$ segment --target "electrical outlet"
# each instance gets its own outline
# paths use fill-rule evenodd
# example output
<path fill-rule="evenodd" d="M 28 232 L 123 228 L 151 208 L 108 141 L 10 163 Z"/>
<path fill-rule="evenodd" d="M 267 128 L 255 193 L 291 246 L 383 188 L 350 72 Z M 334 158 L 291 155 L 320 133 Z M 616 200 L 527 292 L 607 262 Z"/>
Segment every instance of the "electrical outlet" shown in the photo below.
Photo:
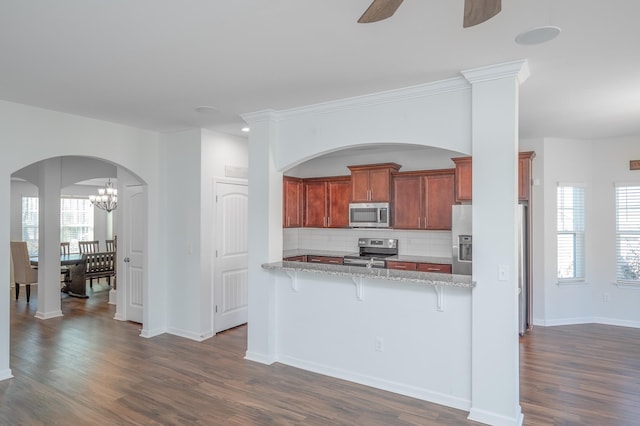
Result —
<path fill-rule="evenodd" d="M 375 350 L 375 351 L 379 352 L 383 352 L 384 350 L 384 339 L 381 337 L 379 336 L 375 338 L 375 344 L 374 342 Z"/>
<path fill-rule="evenodd" d="M 610 300 L 610 293 L 606 292 L 604 292 L 603 295 L 603 301 L 605 302 L 609 302 Z"/>

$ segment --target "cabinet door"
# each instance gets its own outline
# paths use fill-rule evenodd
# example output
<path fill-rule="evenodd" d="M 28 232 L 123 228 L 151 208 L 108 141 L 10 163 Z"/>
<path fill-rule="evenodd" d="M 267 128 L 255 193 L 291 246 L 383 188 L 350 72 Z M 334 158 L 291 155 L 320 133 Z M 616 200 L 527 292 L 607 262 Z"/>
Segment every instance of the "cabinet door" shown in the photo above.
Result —
<path fill-rule="evenodd" d="M 369 170 L 363 170 L 361 171 L 352 171 L 351 176 L 351 184 L 352 188 L 351 201 L 356 202 L 365 202 L 370 201 L 369 196 Z"/>
<path fill-rule="evenodd" d="M 390 179 L 391 175 L 389 169 L 381 169 L 379 170 L 373 170 L 369 171 L 369 200 L 373 202 L 390 202 Z"/>
<path fill-rule="evenodd" d="M 404 270 L 410 270 L 415 271 L 417 267 L 417 264 L 413 262 L 388 261 L 387 261 L 386 264 L 387 269 Z"/>
<path fill-rule="evenodd" d="M 417 270 L 423 272 L 427 272 L 448 273 L 452 273 L 452 265 L 446 264 L 441 264 L 421 263 L 417 263 Z"/>
<path fill-rule="evenodd" d="M 303 197 L 303 185 L 301 180 L 285 177 L 283 181 L 283 227 L 302 227 Z"/>
<path fill-rule="evenodd" d="M 530 199 L 531 181 L 531 165 L 534 154 L 533 152 L 522 152 L 519 154 L 518 171 L 518 183 L 519 201 L 527 201 Z"/>
<path fill-rule="evenodd" d="M 424 199 L 423 212 L 424 216 L 423 225 L 424 229 L 437 230 L 450 230 L 451 226 L 452 206 L 454 202 L 454 181 L 455 179 L 453 174 L 448 174 L 444 175 L 433 175 L 423 177 Z"/>
<path fill-rule="evenodd" d="M 393 204 L 392 219 L 394 228 L 409 229 L 419 229 L 421 222 L 421 178 L 418 176 L 394 176 L 393 181 Z"/>
<path fill-rule="evenodd" d="M 471 157 L 466 157 L 462 158 L 457 158 L 453 159 L 455 166 L 455 202 L 472 201 L 472 162 Z"/>
<path fill-rule="evenodd" d="M 314 263 L 335 264 L 343 264 L 343 258 L 338 257 L 322 256 L 308 255 L 307 258 L 307 262 Z"/>
<path fill-rule="evenodd" d="M 327 200 L 328 215 L 327 226 L 337 228 L 341 228 L 348 227 L 349 223 L 349 204 L 351 196 L 351 180 L 341 180 L 339 181 L 328 181 L 328 202 Z"/>
<path fill-rule="evenodd" d="M 323 182 L 304 182 L 304 227 L 317 227 L 321 228 L 326 226 L 326 195 L 327 193 L 326 182 L 322 181 Z"/>

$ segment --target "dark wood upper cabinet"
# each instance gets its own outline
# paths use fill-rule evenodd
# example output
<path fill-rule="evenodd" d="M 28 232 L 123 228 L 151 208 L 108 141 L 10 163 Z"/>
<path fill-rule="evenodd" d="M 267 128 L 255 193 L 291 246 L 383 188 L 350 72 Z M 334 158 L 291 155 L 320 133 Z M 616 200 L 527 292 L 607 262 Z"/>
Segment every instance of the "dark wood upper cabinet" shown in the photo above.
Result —
<path fill-rule="evenodd" d="M 406 229 L 451 230 L 451 214 L 454 201 L 454 186 L 455 176 L 454 169 L 408 172 L 393 174 L 393 212 L 392 216 L 394 228 Z"/>
<path fill-rule="evenodd" d="M 401 166 L 395 163 L 383 163 L 379 164 L 348 166 L 351 172 L 351 183 L 352 187 L 351 202 L 390 202 L 392 197 L 391 190 L 391 178 L 392 172 L 397 172 Z"/>
<path fill-rule="evenodd" d="M 302 227 L 303 211 L 303 180 L 299 178 L 284 176 L 283 179 L 283 227 L 288 228 Z"/>
<path fill-rule="evenodd" d="M 316 227 L 320 228 L 331 227 L 336 228 L 347 227 L 349 222 L 349 217 L 348 207 L 351 194 L 351 180 L 349 176 L 344 177 L 312 178 L 303 180 L 304 192 L 304 216 L 303 227 Z"/>
<path fill-rule="evenodd" d="M 455 165 L 456 174 L 455 177 L 455 184 L 456 190 L 455 201 L 458 202 L 472 201 L 472 157 L 451 158 Z M 532 161 L 535 156 L 535 151 L 519 152 L 518 167 L 518 195 L 519 201 L 528 201 L 530 198 L 531 182 L 531 165 Z"/>

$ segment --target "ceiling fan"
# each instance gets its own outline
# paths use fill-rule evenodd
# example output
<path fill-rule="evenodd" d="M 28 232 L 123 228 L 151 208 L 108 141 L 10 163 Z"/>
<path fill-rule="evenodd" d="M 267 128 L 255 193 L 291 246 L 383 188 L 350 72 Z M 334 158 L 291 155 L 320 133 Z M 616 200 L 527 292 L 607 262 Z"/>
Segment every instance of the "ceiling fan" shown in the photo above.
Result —
<path fill-rule="evenodd" d="M 463 27 L 466 28 L 480 24 L 490 19 L 501 11 L 501 0 L 465 0 L 464 7 L 464 12 Z M 399 7 L 403 0 L 374 0 L 358 21 L 360 23 L 368 23 L 375 22 L 386 19 L 392 16 Z"/>

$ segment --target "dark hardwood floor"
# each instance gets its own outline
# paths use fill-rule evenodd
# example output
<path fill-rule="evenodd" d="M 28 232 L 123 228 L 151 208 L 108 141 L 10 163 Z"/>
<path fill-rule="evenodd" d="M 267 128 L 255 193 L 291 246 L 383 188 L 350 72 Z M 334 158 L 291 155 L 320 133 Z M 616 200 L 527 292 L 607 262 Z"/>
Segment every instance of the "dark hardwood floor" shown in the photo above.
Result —
<path fill-rule="evenodd" d="M 247 330 L 244 326 L 229 330 L 201 343 L 169 335 L 146 339 L 139 337 L 139 324 L 112 320 L 115 308 L 107 303 L 107 287 L 96 283 L 89 299 L 74 299 L 63 295 L 62 306 L 64 317 L 42 321 L 35 318 L 35 297 L 28 306 L 23 296 L 17 301 L 11 300 L 11 367 L 15 378 L 0 382 L 0 425 L 95 424 L 150 425 L 154 424 L 259 425 L 269 424 L 286 425 L 452 425 L 477 424 L 466 419 L 468 413 L 278 364 L 268 366 L 244 360 Z M 640 424 L 640 330 L 594 325 L 538 328 L 521 340 L 521 398 L 526 425 L 622 425 Z"/>

